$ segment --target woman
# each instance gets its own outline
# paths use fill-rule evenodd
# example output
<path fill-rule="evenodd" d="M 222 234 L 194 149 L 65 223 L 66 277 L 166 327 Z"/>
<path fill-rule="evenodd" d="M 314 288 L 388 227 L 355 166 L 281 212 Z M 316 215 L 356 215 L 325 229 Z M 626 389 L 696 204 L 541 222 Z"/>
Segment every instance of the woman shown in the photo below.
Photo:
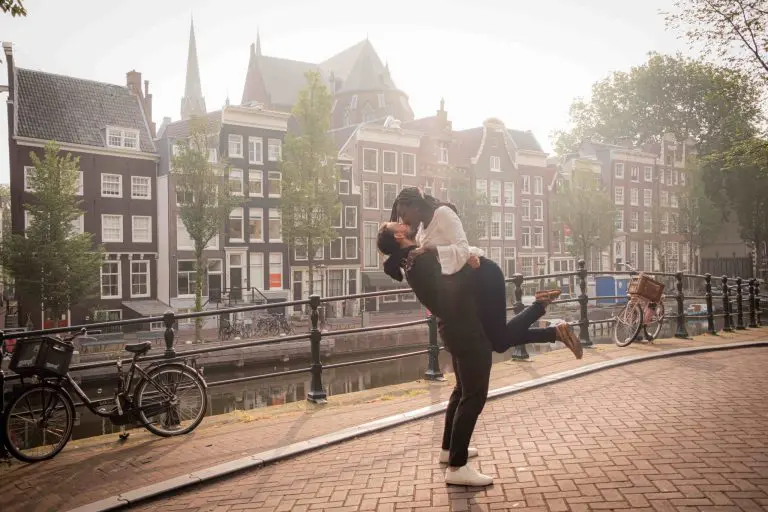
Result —
<path fill-rule="evenodd" d="M 431 196 L 423 194 L 417 187 L 406 187 L 401 190 L 392 207 L 391 221 L 396 222 L 398 217 L 416 233 L 416 241 L 419 248 L 409 252 L 408 260 L 412 261 L 418 255 L 428 251 L 435 252 L 440 263 L 443 275 L 453 275 L 469 263 L 475 270 L 474 290 L 479 317 L 486 333 L 495 351 L 502 353 L 514 345 L 560 341 L 573 352 L 578 360 L 583 356 L 583 347 L 568 324 L 562 323 L 555 327 L 531 328 L 532 324 L 544 315 L 547 305 L 561 294 L 559 290 L 537 292 L 535 303 L 507 322 L 506 301 L 506 286 L 503 273 L 496 263 L 485 257 L 482 250 L 470 246 L 454 205 L 442 202 Z M 385 271 L 396 280 L 403 280 L 398 258 L 390 258 L 385 265 Z"/>

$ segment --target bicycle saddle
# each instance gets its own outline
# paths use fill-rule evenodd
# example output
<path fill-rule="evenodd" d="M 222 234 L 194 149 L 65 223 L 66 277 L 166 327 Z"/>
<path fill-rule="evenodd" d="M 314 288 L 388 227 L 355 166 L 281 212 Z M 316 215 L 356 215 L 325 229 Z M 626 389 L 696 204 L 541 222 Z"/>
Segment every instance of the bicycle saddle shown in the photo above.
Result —
<path fill-rule="evenodd" d="M 129 344 L 125 345 L 124 349 L 128 352 L 136 354 L 143 354 L 149 351 L 152 346 L 152 341 L 144 341 L 144 342 L 133 344 Z"/>

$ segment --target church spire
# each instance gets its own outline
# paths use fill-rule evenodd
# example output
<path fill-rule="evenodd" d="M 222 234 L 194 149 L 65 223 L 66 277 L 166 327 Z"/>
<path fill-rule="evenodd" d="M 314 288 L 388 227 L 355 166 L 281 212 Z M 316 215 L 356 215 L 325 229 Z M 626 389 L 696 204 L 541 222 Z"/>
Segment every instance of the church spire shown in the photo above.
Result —
<path fill-rule="evenodd" d="M 255 46 L 255 54 L 258 58 L 262 56 L 260 38 L 260 31 L 258 25 L 257 27 L 257 34 Z"/>
<path fill-rule="evenodd" d="M 249 60 L 241 104 L 246 105 L 253 102 L 260 103 L 267 105 L 270 103 L 270 98 L 261 73 L 260 65 L 261 55 L 260 40 L 257 32 L 257 40 L 255 44 L 251 43 Z"/>
<path fill-rule="evenodd" d="M 185 120 L 190 118 L 194 115 L 198 115 L 206 113 L 205 101 L 202 92 L 197 54 L 193 19 L 191 23 L 186 75 L 185 92 L 181 104 L 181 119 Z"/>

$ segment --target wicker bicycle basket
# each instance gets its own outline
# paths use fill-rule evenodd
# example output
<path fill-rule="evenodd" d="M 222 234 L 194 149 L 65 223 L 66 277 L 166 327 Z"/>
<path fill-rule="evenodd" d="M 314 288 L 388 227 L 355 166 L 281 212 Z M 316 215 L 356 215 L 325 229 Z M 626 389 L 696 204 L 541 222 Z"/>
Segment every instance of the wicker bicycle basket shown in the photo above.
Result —
<path fill-rule="evenodd" d="M 665 287 L 663 283 L 659 282 L 644 274 L 632 278 L 629 288 L 629 295 L 638 296 L 647 300 L 650 302 L 657 302 L 661 301 Z"/>

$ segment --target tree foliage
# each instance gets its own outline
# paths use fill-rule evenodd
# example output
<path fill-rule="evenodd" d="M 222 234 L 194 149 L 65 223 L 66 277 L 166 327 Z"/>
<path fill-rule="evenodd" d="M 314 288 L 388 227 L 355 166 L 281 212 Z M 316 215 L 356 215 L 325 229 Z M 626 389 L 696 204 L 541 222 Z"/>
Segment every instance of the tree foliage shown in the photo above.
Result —
<path fill-rule="evenodd" d="M 9 13 L 13 17 L 25 17 L 27 13 L 26 9 L 23 4 L 23 0 L 0 0 L 0 9 L 5 13 Z"/>
<path fill-rule="evenodd" d="M 664 12 L 667 26 L 677 31 L 690 42 L 691 47 L 730 66 L 754 77 L 765 83 L 768 79 L 768 0 L 675 0 L 675 12 Z"/>
<path fill-rule="evenodd" d="M 609 143 L 628 141 L 637 147 L 647 143 L 659 142 L 665 134 L 670 133 L 680 142 L 693 138 L 697 143 L 701 154 L 728 147 L 732 141 L 752 136 L 761 117 L 760 91 L 748 77 L 739 72 L 677 55 L 673 56 L 651 53 L 647 62 L 626 72 L 616 72 L 593 85 L 591 100 L 576 99 L 570 107 L 571 130 L 554 132 L 554 146 L 557 153 L 563 157 L 574 150 L 584 140 Z"/>
<path fill-rule="evenodd" d="M 218 134 L 209 133 L 205 118 L 195 117 L 190 120 L 190 137 L 176 141 L 178 149 L 172 163 L 172 174 L 175 183 L 179 208 L 179 215 L 188 234 L 194 245 L 195 263 L 195 311 L 202 311 L 202 298 L 206 267 L 203 252 L 210 242 L 222 232 L 231 212 L 240 203 L 232 195 L 226 179 L 228 169 L 225 162 L 212 163 L 209 154 L 218 138 Z M 196 340 L 201 341 L 202 319 L 197 318 L 196 323 Z"/>
<path fill-rule="evenodd" d="M 490 221 L 491 209 L 487 196 L 477 192 L 468 175 L 458 168 L 451 168 L 446 171 L 446 175 L 449 179 L 448 196 L 451 203 L 455 205 L 458 211 L 458 215 L 462 222 L 468 242 L 472 245 L 480 246 L 482 237 L 486 235 Z"/>
<path fill-rule="evenodd" d="M 337 189 L 336 148 L 333 140 L 329 133 L 331 117 L 332 98 L 320 74 L 314 70 L 305 74 L 306 86 L 299 94 L 292 113 L 299 125 L 298 134 L 287 133 L 283 146 L 283 158 L 280 166 L 282 173 L 281 209 L 283 238 L 291 248 L 306 251 L 309 271 L 309 293 L 314 293 L 314 281 L 313 276 L 317 251 L 339 237 L 333 226 L 340 213 L 341 205 Z"/>
<path fill-rule="evenodd" d="M 83 214 L 77 194 L 79 175 L 79 160 L 69 155 L 59 156 L 59 146 L 51 141 L 45 148 L 42 160 L 34 152 L 30 155 L 35 171 L 26 177 L 28 185 L 34 192 L 34 200 L 24 206 L 30 217 L 30 223 L 24 234 L 13 234 L 4 240 L 0 254 L 4 268 L 15 281 L 17 292 L 23 297 L 33 302 L 39 301 L 52 318 L 58 319 L 72 306 L 95 296 L 98 291 L 102 252 L 100 247 L 95 246 L 91 234 L 76 232 L 74 225 Z"/>
<path fill-rule="evenodd" d="M 687 173 L 688 181 L 679 200 L 679 216 L 677 226 L 677 232 L 685 237 L 688 246 L 689 252 L 689 261 L 692 266 L 695 262 L 694 254 L 696 250 L 702 248 L 706 242 L 717 235 L 723 220 L 722 210 L 710 198 L 706 192 L 703 170 L 699 162 L 695 157 L 691 156 L 687 164 Z M 699 268 L 683 270 L 699 272 Z"/>

